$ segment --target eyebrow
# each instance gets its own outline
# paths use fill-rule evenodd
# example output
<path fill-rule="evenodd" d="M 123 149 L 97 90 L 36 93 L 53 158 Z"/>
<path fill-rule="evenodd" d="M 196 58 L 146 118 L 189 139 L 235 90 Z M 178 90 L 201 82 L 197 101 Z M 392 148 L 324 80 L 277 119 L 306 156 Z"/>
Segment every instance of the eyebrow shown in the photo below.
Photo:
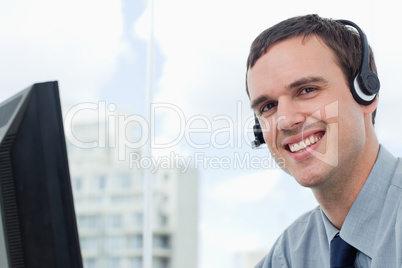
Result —
<path fill-rule="evenodd" d="M 297 80 L 287 86 L 287 89 L 290 89 L 297 88 L 303 85 L 311 83 L 315 83 L 328 84 L 328 81 L 324 78 L 320 76 L 309 76 Z"/>
<path fill-rule="evenodd" d="M 260 96 L 251 102 L 251 109 L 255 111 L 256 107 L 260 105 L 262 103 L 267 102 L 270 98 L 266 95 L 262 95 Z"/>
<path fill-rule="evenodd" d="M 289 90 L 300 87 L 307 84 L 312 83 L 328 84 L 329 82 L 324 78 L 320 76 L 307 76 L 309 77 L 304 77 L 293 82 L 287 86 L 286 87 L 287 90 Z M 267 95 L 262 95 L 257 98 L 251 102 L 251 109 L 255 110 L 257 106 L 258 106 L 262 103 L 269 101 L 271 98 Z"/>

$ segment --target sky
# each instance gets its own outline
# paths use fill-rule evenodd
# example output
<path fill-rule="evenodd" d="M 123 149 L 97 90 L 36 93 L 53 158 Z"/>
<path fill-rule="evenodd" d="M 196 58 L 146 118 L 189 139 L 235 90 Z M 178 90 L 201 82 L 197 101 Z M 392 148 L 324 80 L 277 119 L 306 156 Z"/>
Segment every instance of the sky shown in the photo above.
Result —
<path fill-rule="evenodd" d="M 200 245 L 199 268 L 230 267 L 237 253 L 258 250 L 267 251 L 283 229 L 302 213 L 314 207 L 316 203 L 310 191 L 299 186 L 275 166 L 266 149 L 252 150 L 249 143 L 252 114 L 244 86 L 245 64 L 251 42 L 261 31 L 288 17 L 312 13 L 326 17 L 352 20 L 365 31 L 374 50 L 381 83 L 376 129 L 380 142 L 396 155 L 401 155 L 402 147 L 399 138 L 402 127 L 398 123 L 402 108 L 399 102 L 402 98 L 402 91 L 399 84 L 402 36 L 397 33 L 400 26 L 398 2 L 389 0 L 330 1 L 204 0 L 155 0 L 154 27 L 155 44 L 153 98 L 151 108 L 147 102 L 147 39 L 149 35 L 149 9 L 146 0 L 68 0 L 26 0 L 12 1 L 0 0 L 0 99 L 4 99 L 36 82 L 58 80 L 62 99 L 68 109 L 69 105 L 83 102 L 113 104 L 119 109 L 145 117 L 149 108 L 154 113 L 155 147 L 163 147 L 152 151 L 157 156 L 172 153 L 186 157 L 196 166 L 196 154 L 202 160 L 197 164 L 200 170 Z M 256 159 L 255 165 L 242 165 L 244 160 Z"/>

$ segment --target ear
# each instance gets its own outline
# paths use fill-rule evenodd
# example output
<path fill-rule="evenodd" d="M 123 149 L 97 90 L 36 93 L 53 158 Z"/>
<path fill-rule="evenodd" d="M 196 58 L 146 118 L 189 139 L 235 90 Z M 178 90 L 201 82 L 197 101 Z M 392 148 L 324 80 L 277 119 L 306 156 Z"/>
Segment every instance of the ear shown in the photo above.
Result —
<path fill-rule="evenodd" d="M 379 94 L 377 94 L 377 95 L 372 103 L 368 105 L 363 106 L 364 108 L 364 112 L 365 114 L 369 114 L 371 115 L 377 108 L 378 103 L 379 99 Z"/>
<path fill-rule="evenodd" d="M 379 100 L 379 96 L 377 93 L 377 95 L 372 103 L 363 107 L 365 120 L 368 122 L 366 123 L 372 127 L 374 127 L 376 114 L 377 110 L 377 105 Z"/>

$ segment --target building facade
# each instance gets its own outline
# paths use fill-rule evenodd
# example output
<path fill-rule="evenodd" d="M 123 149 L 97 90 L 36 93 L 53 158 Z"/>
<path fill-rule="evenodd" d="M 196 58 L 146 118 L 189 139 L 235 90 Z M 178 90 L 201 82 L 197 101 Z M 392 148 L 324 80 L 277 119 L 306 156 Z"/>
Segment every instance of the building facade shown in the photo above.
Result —
<path fill-rule="evenodd" d="M 85 268 L 142 268 L 143 225 L 145 213 L 151 213 L 153 238 L 153 268 L 197 268 L 198 234 L 198 175 L 196 170 L 190 168 L 184 172 L 175 165 L 160 167 L 140 165 L 138 161 L 144 152 L 141 147 L 131 146 L 139 140 L 138 123 L 123 121 L 129 117 L 110 112 L 105 116 L 95 109 L 77 109 L 72 116 L 67 114 L 65 118 L 66 134 L 69 157 L 69 161 L 82 254 Z M 151 172 L 152 186 L 152 210 L 144 212 L 144 184 L 145 172 Z M 119 125 L 123 122 L 124 128 Z"/>

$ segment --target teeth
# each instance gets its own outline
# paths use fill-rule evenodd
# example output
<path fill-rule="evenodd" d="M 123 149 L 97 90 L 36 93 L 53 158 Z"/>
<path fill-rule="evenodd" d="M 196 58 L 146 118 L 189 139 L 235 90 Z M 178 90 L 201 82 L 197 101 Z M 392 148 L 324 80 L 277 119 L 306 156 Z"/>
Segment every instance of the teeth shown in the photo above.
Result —
<path fill-rule="evenodd" d="M 296 152 L 302 150 L 303 150 L 309 146 L 314 144 L 318 142 L 321 138 L 322 137 L 315 137 L 311 136 L 310 138 L 306 138 L 305 140 L 298 142 L 300 143 L 289 144 L 290 151 L 292 152 Z"/>
<path fill-rule="evenodd" d="M 300 148 L 298 144 L 294 144 L 294 150 L 296 151 L 300 150 Z"/>

